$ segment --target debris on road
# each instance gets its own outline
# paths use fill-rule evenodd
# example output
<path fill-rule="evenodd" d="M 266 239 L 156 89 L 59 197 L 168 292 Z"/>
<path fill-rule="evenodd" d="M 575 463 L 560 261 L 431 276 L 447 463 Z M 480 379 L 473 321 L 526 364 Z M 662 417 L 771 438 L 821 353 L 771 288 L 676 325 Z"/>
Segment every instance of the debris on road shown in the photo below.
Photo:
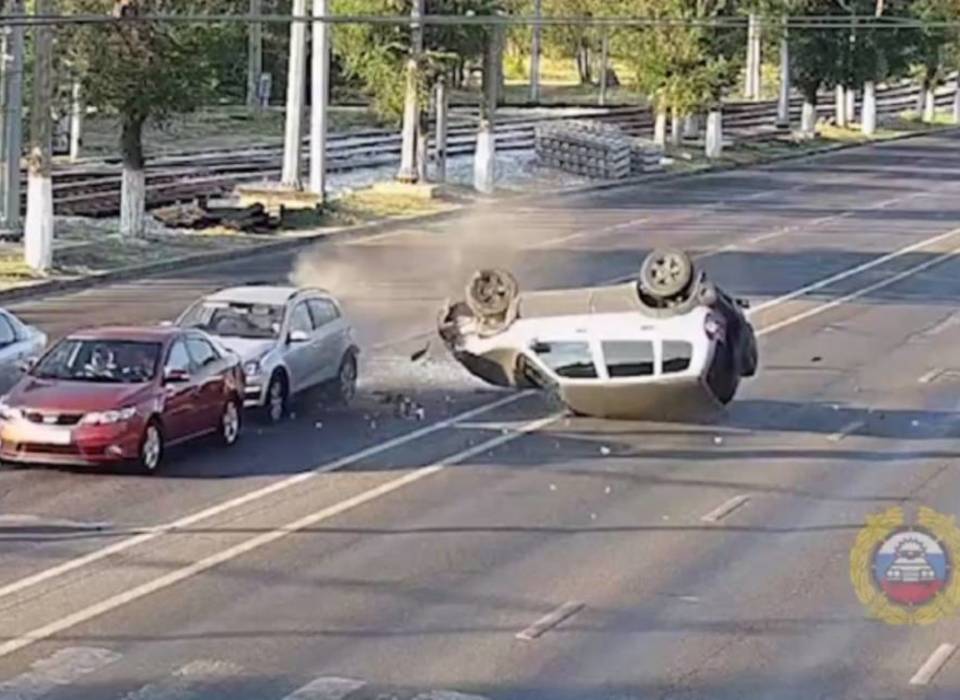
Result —
<path fill-rule="evenodd" d="M 601 446 L 600 451 L 601 455 L 607 456 L 611 454 L 611 450 L 609 447 L 605 446 Z"/>
<path fill-rule="evenodd" d="M 270 216 L 262 204 L 254 204 L 244 207 L 228 206 L 211 206 L 205 197 L 198 197 L 194 203 L 170 206 L 157 209 L 152 212 L 153 216 L 169 227 L 184 229 L 205 229 L 220 227 L 235 231 L 254 233 L 271 233 L 279 227 L 280 220 Z"/>

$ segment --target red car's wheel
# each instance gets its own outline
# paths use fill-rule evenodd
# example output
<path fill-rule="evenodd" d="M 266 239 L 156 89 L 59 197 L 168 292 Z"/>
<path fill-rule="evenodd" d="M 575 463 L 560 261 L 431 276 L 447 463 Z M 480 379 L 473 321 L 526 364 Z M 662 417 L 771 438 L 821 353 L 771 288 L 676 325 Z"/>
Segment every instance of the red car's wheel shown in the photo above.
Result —
<path fill-rule="evenodd" d="M 164 451 L 164 442 L 162 430 L 156 420 L 150 420 L 147 424 L 141 438 L 137 462 L 141 471 L 148 474 L 156 473 L 162 463 Z"/>
<path fill-rule="evenodd" d="M 240 435 L 242 418 L 239 403 L 236 399 L 230 399 L 225 403 L 221 413 L 219 425 L 219 437 L 222 445 L 226 447 L 233 446 L 238 440 Z"/>

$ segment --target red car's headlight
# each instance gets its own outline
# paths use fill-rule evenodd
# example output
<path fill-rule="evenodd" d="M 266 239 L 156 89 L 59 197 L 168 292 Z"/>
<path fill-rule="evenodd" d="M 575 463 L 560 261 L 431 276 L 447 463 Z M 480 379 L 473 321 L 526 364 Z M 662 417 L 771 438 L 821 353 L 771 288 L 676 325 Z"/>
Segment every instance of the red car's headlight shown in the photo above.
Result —
<path fill-rule="evenodd" d="M 85 414 L 80 423 L 84 425 L 102 425 L 113 424 L 126 421 L 132 419 L 137 413 L 136 407 L 128 407 L 123 409 L 100 412 L 94 412 Z"/>

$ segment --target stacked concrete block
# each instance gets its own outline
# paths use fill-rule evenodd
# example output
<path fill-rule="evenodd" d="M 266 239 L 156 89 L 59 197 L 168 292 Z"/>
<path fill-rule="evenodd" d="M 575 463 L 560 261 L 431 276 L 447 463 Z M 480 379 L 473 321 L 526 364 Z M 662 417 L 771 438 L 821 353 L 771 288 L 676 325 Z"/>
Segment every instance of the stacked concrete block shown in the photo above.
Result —
<path fill-rule="evenodd" d="M 535 147 L 539 162 L 545 166 L 592 178 L 613 180 L 626 178 L 633 174 L 654 170 L 660 167 L 660 152 L 648 143 L 624 134 L 618 127 L 597 121 L 572 120 L 541 125 L 536 128 Z"/>

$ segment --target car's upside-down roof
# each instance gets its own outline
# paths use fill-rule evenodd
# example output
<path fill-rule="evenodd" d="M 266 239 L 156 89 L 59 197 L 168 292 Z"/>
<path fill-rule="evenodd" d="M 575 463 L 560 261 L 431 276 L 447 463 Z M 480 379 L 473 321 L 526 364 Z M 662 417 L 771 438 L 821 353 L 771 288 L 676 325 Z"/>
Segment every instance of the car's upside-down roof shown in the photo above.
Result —
<path fill-rule="evenodd" d="M 518 303 L 518 317 L 525 318 L 576 315 L 582 315 L 594 313 L 611 313 L 647 310 L 638 297 L 636 283 L 624 283 L 617 285 L 524 292 L 520 293 Z"/>

